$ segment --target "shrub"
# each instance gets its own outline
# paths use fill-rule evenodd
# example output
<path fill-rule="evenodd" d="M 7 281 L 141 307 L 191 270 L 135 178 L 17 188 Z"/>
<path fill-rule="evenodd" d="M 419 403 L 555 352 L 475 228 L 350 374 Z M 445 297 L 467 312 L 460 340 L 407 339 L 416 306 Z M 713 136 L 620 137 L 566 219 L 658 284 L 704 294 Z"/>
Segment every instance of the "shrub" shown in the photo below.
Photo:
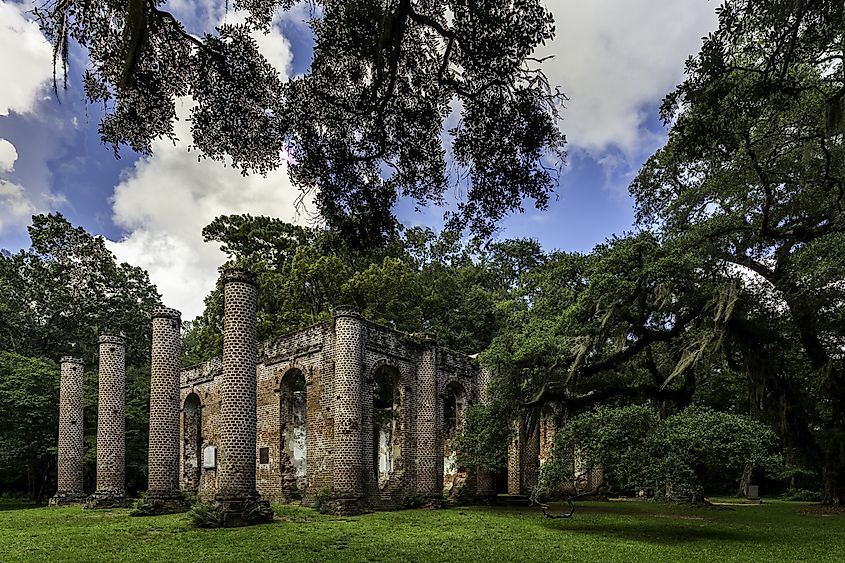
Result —
<path fill-rule="evenodd" d="M 789 488 L 782 494 L 782 499 L 788 501 L 816 502 L 820 502 L 822 500 L 822 496 L 820 492 L 797 488 Z"/>
<path fill-rule="evenodd" d="M 273 511 L 267 502 L 254 501 L 250 500 L 244 503 L 242 514 L 243 519 L 251 523 L 258 523 L 269 522 L 273 520 Z"/>
<path fill-rule="evenodd" d="M 223 526 L 224 522 L 224 509 L 219 503 L 198 501 L 194 503 L 188 515 L 192 525 L 199 528 L 217 528 Z"/>
<path fill-rule="evenodd" d="M 323 488 L 316 493 L 313 508 L 321 514 L 333 514 L 335 510 L 334 503 L 332 502 L 333 496 L 331 488 Z"/>
<path fill-rule="evenodd" d="M 154 501 L 150 501 L 143 493 L 133 504 L 129 516 L 135 517 L 144 516 L 153 516 L 162 514 L 163 512 L 160 505 Z"/>

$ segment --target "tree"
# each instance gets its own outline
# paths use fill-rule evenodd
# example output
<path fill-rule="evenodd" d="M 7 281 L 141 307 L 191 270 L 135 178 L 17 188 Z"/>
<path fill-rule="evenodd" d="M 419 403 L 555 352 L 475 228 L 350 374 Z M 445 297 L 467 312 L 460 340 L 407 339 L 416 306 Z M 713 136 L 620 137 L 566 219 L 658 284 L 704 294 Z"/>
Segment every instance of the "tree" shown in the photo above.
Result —
<path fill-rule="evenodd" d="M 86 97 L 107 107 L 99 129 L 104 142 L 149 155 L 153 138 L 173 137 L 174 99 L 191 95 L 197 104 L 191 113 L 193 144 L 207 158 L 227 161 L 246 172 L 264 173 L 289 160 L 293 181 L 307 193 L 313 193 L 323 217 L 348 239 L 365 243 L 389 238 L 395 226 L 390 210 L 398 195 L 414 197 L 419 203 L 441 202 L 447 185 L 446 152 L 442 140 L 446 118 L 454 112 L 460 115 L 456 125 L 447 131 L 459 178 L 466 181 L 466 198 L 452 218 L 456 224 L 468 224 L 475 232 L 490 233 L 505 212 L 520 208 L 527 198 L 545 207 L 553 182 L 553 170 L 563 158 L 563 136 L 556 126 L 562 94 L 550 87 L 532 52 L 554 36 L 553 18 L 540 1 L 486 2 L 392 0 L 388 2 L 325 0 L 314 2 L 310 24 L 315 42 L 310 71 L 285 82 L 259 52 L 251 31 L 268 31 L 276 11 L 292 8 L 293 0 L 238 0 L 232 5 L 249 13 L 243 25 L 221 25 L 215 34 L 193 35 L 159 2 L 148 0 L 91 2 L 69 0 L 46 3 L 35 10 L 44 33 L 53 41 L 55 57 L 67 67 L 70 40 L 87 48 L 90 64 L 84 75 Z"/>
<path fill-rule="evenodd" d="M 660 404 L 664 414 L 690 403 L 698 383 L 709 375 L 712 357 L 719 350 L 721 326 L 730 318 L 735 299 L 736 283 L 717 268 L 705 269 L 685 247 L 663 245 L 650 232 L 624 238 L 616 238 L 595 248 L 588 256 L 555 252 L 545 264 L 531 270 L 520 282 L 521 306 L 513 308 L 507 324 L 481 358 L 499 373 L 500 386 L 512 389 L 504 394 L 536 410 L 547 402 L 559 402 L 569 416 L 604 402 L 648 399 Z"/>
<path fill-rule="evenodd" d="M 466 353 L 476 353 L 488 345 L 504 319 L 497 301 L 507 299 L 517 268 L 527 268 L 530 263 L 542 260 L 542 252 L 535 241 L 502 241 L 483 251 L 477 245 L 463 244 L 456 232 L 446 231 L 438 235 L 429 229 L 410 228 L 381 246 L 365 250 L 348 245 L 336 229 L 308 230 L 265 217 L 221 216 L 204 229 L 206 240 L 216 240 L 229 257 L 227 264 L 248 267 L 257 273 L 259 285 L 258 338 L 263 341 L 329 319 L 337 305 L 356 304 L 368 319 L 406 333 L 433 332 L 441 345 Z M 219 284 L 207 298 L 204 314 L 192 323 L 185 337 L 186 362 L 193 363 L 209 359 L 222 352 L 223 287 Z"/>
<path fill-rule="evenodd" d="M 58 404 L 59 370 L 53 362 L 24 357 L 14 353 L 0 352 L 0 410 L 3 414 L 0 418 L 0 482 L 5 490 L 14 490 L 21 486 L 26 487 L 27 497 L 38 501 L 42 500 L 52 484 L 47 480 L 54 474 L 55 464 L 56 432 L 58 421 Z"/>
<path fill-rule="evenodd" d="M 687 62 L 687 79 L 665 99 L 661 110 L 664 120 L 672 124 L 667 144 L 649 159 L 631 187 L 640 224 L 658 227 L 664 239 L 695 249 L 700 256 L 748 273 L 747 299 L 726 326 L 727 360 L 750 378 L 757 397 L 756 408 L 776 425 L 790 447 L 821 472 L 826 503 L 845 503 L 845 365 L 843 323 L 845 218 L 842 212 L 845 172 L 843 104 L 845 73 L 841 38 L 845 17 L 843 3 L 823 0 L 758 2 L 734 0 L 719 8 L 719 28 L 706 39 L 699 55 Z"/>
<path fill-rule="evenodd" d="M 729 487 L 738 481 L 746 466 L 760 467 L 770 473 L 776 472 L 782 465 L 777 438 L 770 427 L 745 415 L 723 413 L 704 407 L 690 406 L 663 420 L 659 419 L 654 409 L 641 405 L 632 405 L 621 408 L 602 407 L 584 413 L 568 421 L 556 432 L 551 461 L 543 465 L 537 496 L 552 493 L 560 482 L 575 482 L 580 469 L 600 465 L 603 470 L 603 488 L 610 491 L 632 493 L 647 489 L 659 498 L 670 497 L 702 502 L 708 492 Z"/>
<path fill-rule="evenodd" d="M 0 281 L 7 290 L 0 293 L 0 309 L 10 311 L 10 316 L 1 323 L 7 327 L 0 334 L 0 349 L 31 357 L 45 357 L 58 361 L 63 354 L 82 357 L 89 366 L 94 364 L 98 350 L 98 335 L 110 332 L 125 334 L 127 341 L 127 363 L 132 364 L 148 363 L 151 336 L 147 319 L 152 308 L 160 303 L 160 296 L 144 270 L 125 263 L 118 264 L 101 237 L 94 237 L 81 228 L 72 226 L 61 214 L 33 215 L 33 224 L 28 228 L 32 243 L 31 248 L 9 256 L 0 256 Z"/>

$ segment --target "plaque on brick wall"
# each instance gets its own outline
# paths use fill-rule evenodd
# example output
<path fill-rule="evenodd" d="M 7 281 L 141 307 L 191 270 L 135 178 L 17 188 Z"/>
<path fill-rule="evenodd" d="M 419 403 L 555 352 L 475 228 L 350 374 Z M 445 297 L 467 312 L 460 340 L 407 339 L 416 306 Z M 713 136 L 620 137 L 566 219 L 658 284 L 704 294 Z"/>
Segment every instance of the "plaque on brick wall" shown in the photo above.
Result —
<path fill-rule="evenodd" d="M 203 469 L 216 469 L 216 446 L 210 445 L 204 448 L 203 453 Z"/>
<path fill-rule="evenodd" d="M 265 447 L 261 447 L 259 450 L 259 462 L 261 465 L 265 465 L 269 464 L 269 448 Z"/>

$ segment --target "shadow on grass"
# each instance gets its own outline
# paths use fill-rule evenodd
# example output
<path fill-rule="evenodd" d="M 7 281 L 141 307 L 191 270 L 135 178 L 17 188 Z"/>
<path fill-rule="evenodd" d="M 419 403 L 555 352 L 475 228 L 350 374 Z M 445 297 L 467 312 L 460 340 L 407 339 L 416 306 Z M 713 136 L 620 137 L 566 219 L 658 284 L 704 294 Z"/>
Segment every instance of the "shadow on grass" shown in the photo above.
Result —
<path fill-rule="evenodd" d="M 752 541 L 756 538 L 751 534 L 706 524 L 692 525 L 671 524 L 666 522 L 651 522 L 645 521 L 630 525 L 608 523 L 604 524 L 587 521 L 568 520 L 565 524 L 560 521 L 549 520 L 544 522 L 544 527 L 557 531 L 589 534 L 602 537 L 630 541 L 667 545 L 674 545 L 701 542 L 739 542 Z"/>
<path fill-rule="evenodd" d="M 15 500 L 11 500 L 9 501 L 4 501 L 0 502 L 0 511 L 14 510 L 27 509 L 39 508 L 45 505 L 40 505 L 33 502 L 23 500 L 19 501 Z"/>

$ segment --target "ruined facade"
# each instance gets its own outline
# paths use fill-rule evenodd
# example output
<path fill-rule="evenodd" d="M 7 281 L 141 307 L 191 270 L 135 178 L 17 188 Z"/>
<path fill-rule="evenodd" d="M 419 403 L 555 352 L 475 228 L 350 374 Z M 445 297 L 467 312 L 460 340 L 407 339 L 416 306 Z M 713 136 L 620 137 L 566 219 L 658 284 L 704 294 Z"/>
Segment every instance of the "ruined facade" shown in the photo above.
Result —
<path fill-rule="evenodd" d="M 437 346 L 431 338 L 416 338 L 367 321 L 353 307 L 338 308 L 333 321 L 318 324 L 292 334 L 258 344 L 254 371 L 256 420 L 242 420 L 244 453 L 251 447 L 255 489 L 264 498 L 281 503 L 298 499 L 311 506 L 318 496 L 330 495 L 340 512 L 352 513 L 375 509 L 399 508 L 411 497 L 442 498 L 445 483 L 448 491 L 459 481 L 462 485 L 475 486 L 455 465 L 453 440 L 467 406 L 479 399 L 479 369 L 473 360 Z M 227 448 L 222 439 L 227 422 L 222 399 L 227 361 L 225 356 L 181 372 L 182 440 L 180 459 L 182 486 L 207 499 L 219 497 L 226 481 L 224 461 L 219 453 Z M 227 315 L 224 333 L 234 325 Z M 254 427 L 252 439 L 244 433 Z"/>

